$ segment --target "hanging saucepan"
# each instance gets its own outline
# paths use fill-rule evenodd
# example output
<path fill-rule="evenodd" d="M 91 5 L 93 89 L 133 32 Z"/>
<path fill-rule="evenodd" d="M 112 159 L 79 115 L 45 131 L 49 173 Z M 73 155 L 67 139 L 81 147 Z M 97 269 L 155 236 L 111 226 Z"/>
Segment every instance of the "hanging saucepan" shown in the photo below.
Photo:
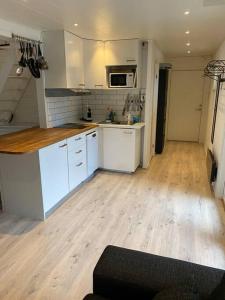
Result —
<path fill-rule="evenodd" d="M 40 44 L 38 44 L 38 60 L 39 68 L 42 70 L 47 70 L 48 68 L 48 64 L 44 57 L 43 57 L 41 49 Z"/>
<path fill-rule="evenodd" d="M 40 71 L 36 60 L 35 57 L 36 56 L 34 52 L 35 51 L 34 46 L 33 47 L 30 43 L 29 46 L 29 53 L 28 66 L 31 73 L 35 78 L 40 78 Z"/>

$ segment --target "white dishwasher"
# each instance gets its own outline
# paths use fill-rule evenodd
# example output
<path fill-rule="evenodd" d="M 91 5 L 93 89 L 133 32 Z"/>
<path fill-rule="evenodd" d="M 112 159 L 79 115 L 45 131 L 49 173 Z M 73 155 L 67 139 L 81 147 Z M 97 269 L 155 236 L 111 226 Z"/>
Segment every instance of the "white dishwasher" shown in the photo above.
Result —
<path fill-rule="evenodd" d="M 96 131 L 94 131 L 87 135 L 86 134 L 87 144 L 87 168 L 88 176 L 92 175 L 98 168 L 99 167 L 98 150 L 98 132 Z"/>

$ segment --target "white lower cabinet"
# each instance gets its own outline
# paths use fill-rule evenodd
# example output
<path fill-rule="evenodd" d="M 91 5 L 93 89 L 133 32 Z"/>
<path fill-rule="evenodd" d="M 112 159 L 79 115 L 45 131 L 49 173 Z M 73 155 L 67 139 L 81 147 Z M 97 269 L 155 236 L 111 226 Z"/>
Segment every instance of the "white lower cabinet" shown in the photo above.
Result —
<path fill-rule="evenodd" d="M 111 170 L 129 172 L 134 172 L 140 164 L 140 159 L 141 139 L 140 130 L 134 129 L 112 128 L 102 128 L 102 134 L 101 139 L 102 147 L 101 151 L 102 159 L 102 168 Z"/>
<path fill-rule="evenodd" d="M 68 162 L 69 184 L 69 190 L 71 191 L 74 189 L 82 182 L 87 178 L 87 163 L 86 142 L 86 134 L 82 134 L 68 139 Z"/>
<path fill-rule="evenodd" d="M 69 193 L 88 177 L 87 172 L 87 163 L 86 134 L 91 132 L 85 132 L 85 133 L 69 138 L 43 148 L 36 152 L 32 153 L 14 155 L 0 154 L 0 173 L 3 174 L 1 185 L 1 191 L 3 203 L 3 210 L 8 213 L 30 218 L 44 220 L 60 203 Z"/>
<path fill-rule="evenodd" d="M 39 158 L 41 178 L 41 183 L 43 202 L 44 212 L 48 212 L 52 208 L 62 199 L 69 193 L 68 169 L 67 152 L 68 147 L 66 139 L 60 142 L 41 149 L 39 152 Z"/>

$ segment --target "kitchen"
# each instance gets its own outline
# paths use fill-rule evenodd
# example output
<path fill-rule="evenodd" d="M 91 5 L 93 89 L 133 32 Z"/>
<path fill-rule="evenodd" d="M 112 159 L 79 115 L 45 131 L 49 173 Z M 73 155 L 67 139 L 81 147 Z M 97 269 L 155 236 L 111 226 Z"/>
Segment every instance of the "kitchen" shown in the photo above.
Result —
<path fill-rule="evenodd" d="M 171 272 L 176 264 L 179 271 L 172 274 L 172 281 L 180 282 L 181 276 L 189 283 L 188 272 L 183 272 L 182 266 L 203 266 L 211 273 L 213 267 L 213 278 L 204 286 L 206 272 L 200 273 L 200 297 L 206 298 L 216 284 L 214 270 L 218 276 L 218 283 L 225 268 L 224 205 L 220 198 L 224 191 L 224 178 L 225 87 L 221 80 L 216 85 L 215 63 L 210 63 L 212 59 L 219 61 L 225 74 L 225 29 L 224 25 L 225 0 L 178 1 L 150 0 L 98 1 L 75 0 L 21 1 L 10 0 L 1 2 L 0 20 L 0 135 L 0 187 L 2 208 L 0 212 L 0 274 L 1 278 L 0 299 L 51 299 L 58 300 L 105 299 L 121 298 L 110 294 L 118 291 L 111 284 L 105 289 L 104 278 L 123 288 L 124 276 L 133 280 L 128 289 L 124 287 L 124 298 L 133 297 L 132 293 L 146 277 L 143 286 L 171 286 Z M 103 253 L 107 245 L 141 252 L 153 258 L 153 267 L 128 260 L 116 252 L 109 252 L 111 261 Z M 158 255 L 159 261 L 175 261 L 171 268 L 161 268 L 155 259 Z M 158 287 L 153 296 L 151 287 L 145 299 L 158 297 Z M 96 277 L 101 279 L 98 286 L 104 288 L 104 292 L 96 290 Z M 186 139 L 194 127 L 194 138 Z M 214 167 L 218 169 L 217 180 L 215 173 L 211 172 Z M 206 67 L 211 71 L 203 79 Z M 101 266 L 100 256 L 108 264 Z M 213 155 L 206 158 L 209 149 Z"/>
<path fill-rule="evenodd" d="M 30 129 L 20 132 L 21 126 L 25 123 L 19 122 L 20 127 L 12 126 L 14 133 L 3 135 L 0 140 L 1 164 L 1 195 L 3 211 L 20 216 L 43 220 L 75 192 L 81 183 L 90 179 L 98 168 L 112 171 L 133 173 L 139 167 L 143 166 L 144 126 L 144 110 L 146 94 L 146 79 L 147 73 L 142 63 L 147 60 L 146 53 L 148 42 L 137 39 L 114 41 L 104 41 L 86 40 L 66 31 L 49 31 L 42 34 L 42 42 L 31 40 L 17 35 L 13 35 L 11 50 L 16 52 L 16 58 L 20 59 L 16 69 L 14 63 L 9 72 L 15 71 L 14 77 L 21 79 L 23 75 L 29 73 L 28 68 L 36 79 L 36 89 L 33 88 L 33 100 L 38 108 L 40 129 L 33 123 L 25 122 Z M 43 61 L 45 65 L 40 74 L 30 67 L 29 61 L 36 56 L 30 50 L 38 46 L 39 56 Z M 4 110 L 4 114 L 10 119 L 4 119 L 5 123 L 19 125 L 13 121 L 17 116 L 16 111 Z M 27 57 L 28 65 L 24 64 L 24 57 Z M 58 50 L 52 53 L 52 47 Z M 29 46 L 30 55 L 26 50 Z"/>

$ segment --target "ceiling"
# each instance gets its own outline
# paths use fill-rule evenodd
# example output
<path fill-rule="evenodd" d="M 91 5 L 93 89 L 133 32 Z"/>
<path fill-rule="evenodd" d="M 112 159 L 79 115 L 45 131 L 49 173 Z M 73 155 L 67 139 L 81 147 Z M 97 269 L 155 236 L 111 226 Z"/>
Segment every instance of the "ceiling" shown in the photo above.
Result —
<path fill-rule="evenodd" d="M 114 0 L 10 0 L 0 0 L 0 18 L 11 21 L 40 30 L 63 29 L 71 31 L 83 37 L 98 39 L 111 39 L 134 38 L 154 39 L 163 52 L 168 56 L 185 56 L 189 47 L 191 51 L 191 55 L 208 55 L 213 54 L 225 38 L 225 0 Z M 186 10 L 190 11 L 190 15 L 183 15 Z M 185 34 L 186 30 L 190 30 L 190 35 Z M 190 47 L 186 46 L 187 41 L 191 43 Z M 75 28 L 74 23 L 80 24 Z"/>

